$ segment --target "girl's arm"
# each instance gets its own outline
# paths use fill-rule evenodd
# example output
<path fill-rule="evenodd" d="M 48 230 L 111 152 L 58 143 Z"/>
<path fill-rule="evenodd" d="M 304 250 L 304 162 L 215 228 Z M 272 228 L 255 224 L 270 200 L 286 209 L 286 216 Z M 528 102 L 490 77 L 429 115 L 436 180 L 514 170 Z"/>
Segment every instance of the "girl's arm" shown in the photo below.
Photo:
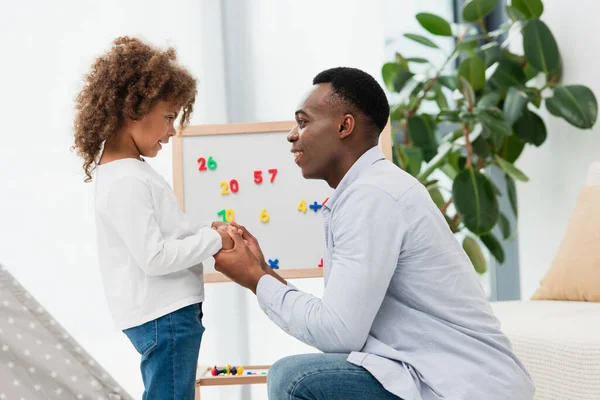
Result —
<path fill-rule="evenodd" d="M 202 227 L 195 234 L 175 239 L 164 239 L 156 220 L 149 186 L 141 179 L 134 177 L 125 177 L 114 183 L 109 193 L 101 214 L 114 229 L 116 234 L 123 240 L 136 262 L 147 275 L 156 276 L 169 274 L 189 268 L 202 262 L 216 254 L 222 247 L 222 236 L 209 226 Z"/>

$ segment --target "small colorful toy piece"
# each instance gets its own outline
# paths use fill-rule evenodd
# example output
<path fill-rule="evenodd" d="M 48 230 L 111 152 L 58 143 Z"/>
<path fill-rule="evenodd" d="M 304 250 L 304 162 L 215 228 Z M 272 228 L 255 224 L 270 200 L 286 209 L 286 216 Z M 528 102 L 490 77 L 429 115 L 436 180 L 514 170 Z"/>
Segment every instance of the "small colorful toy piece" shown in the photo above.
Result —
<path fill-rule="evenodd" d="M 280 261 L 277 259 L 273 260 L 269 259 L 268 261 L 269 265 L 272 269 L 279 269 L 278 262 Z"/>
<path fill-rule="evenodd" d="M 327 197 L 323 202 L 321 205 L 322 206 L 324 206 L 327 202 L 329 199 L 329 197 Z"/>
<path fill-rule="evenodd" d="M 316 212 L 321 208 L 323 207 L 322 205 L 315 201 L 314 203 L 309 206 L 309 208 Z"/>
<path fill-rule="evenodd" d="M 297 210 L 303 213 L 306 213 L 307 211 L 307 204 L 305 200 L 302 200 L 299 204 L 297 209 L 299 209 Z"/>
<path fill-rule="evenodd" d="M 231 209 L 224 209 L 220 211 L 216 214 L 222 217 L 223 222 L 232 222 L 235 218 L 235 212 Z"/>
<path fill-rule="evenodd" d="M 230 194 L 230 189 L 232 193 L 237 193 L 239 190 L 239 185 L 237 181 L 238 180 L 233 179 L 228 183 L 227 181 L 223 181 L 220 183 L 221 191 L 221 195 L 226 195 Z"/>
<path fill-rule="evenodd" d="M 266 223 L 269 222 L 270 218 L 270 217 L 266 209 L 262 209 L 260 215 L 260 220 L 262 223 Z"/>
<path fill-rule="evenodd" d="M 241 366 L 237 367 L 235 366 L 231 367 L 230 363 L 227 366 L 221 369 L 216 367 L 216 365 L 211 371 L 211 375 L 213 376 L 226 375 L 237 375 L 239 376 L 243 374 L 244 370 L 245 369 Z"/>
<path fill-rule="evenodd" d="M 211 157 L 208 158 L 208 163 L 205 158 L 202 157 L 198 158 L 197 162 L 199 165 L 198 170 L 201 171 L 206 171 L 207 169 L 214 170 L 217 168 L 217 162 Z"/>
<path fill-rule="evenodd" d="M 319 268 L 322 268 L 323 266 L 323 257 L 322 259 L 321 257 L 320 262 L 318 265 Z"/>

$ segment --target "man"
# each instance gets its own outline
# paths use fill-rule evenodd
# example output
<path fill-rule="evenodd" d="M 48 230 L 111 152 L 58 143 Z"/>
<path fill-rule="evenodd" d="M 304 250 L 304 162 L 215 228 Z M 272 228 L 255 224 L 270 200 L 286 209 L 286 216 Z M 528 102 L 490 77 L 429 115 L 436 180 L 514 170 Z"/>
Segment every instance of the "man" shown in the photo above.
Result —
<path fill-rule="evenodd" d="M 389 107 L 383 90 L 370 75 L 353 68 L 334 68 L 316 75 L 312 90 L 296 112 L 297 125 L 288 136 L 296 161 L 306 179 L 324 179 L 335 191 L 323 208 L 326 232 L 326 252 L 324 260 L 325 291 L 322 299 L 300 291 L 269 268 L 255 238 L 241 226 L 231 227 L 229 232 L 235 243 L 234 249 L 216 254 L 216 269 L 255 293 L 260 304 L 271 320 L 291 335 L 321 350 L 323 354 L 292 356 L 276 362 L 268 373 L 269 399 L 351 399 L 456 400 L 532 400 L 534 391 L 531 378 L 514 354 L 489 305 L 470 262 L 425 188 L 415 179 L 385 159 L 378 147 L 378 138 L 388 119 Z"/>

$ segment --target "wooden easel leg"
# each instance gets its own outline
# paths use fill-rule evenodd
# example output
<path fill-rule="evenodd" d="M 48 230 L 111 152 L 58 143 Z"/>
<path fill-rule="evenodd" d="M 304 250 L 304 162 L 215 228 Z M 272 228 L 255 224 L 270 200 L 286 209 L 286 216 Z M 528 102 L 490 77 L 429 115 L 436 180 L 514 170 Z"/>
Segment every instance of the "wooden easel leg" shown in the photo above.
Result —
<path fill-rule="evenodd" d="M 195 394 L 195 400 L 201 400 L 200 386 L 198 385 L 196 385 Z"/>

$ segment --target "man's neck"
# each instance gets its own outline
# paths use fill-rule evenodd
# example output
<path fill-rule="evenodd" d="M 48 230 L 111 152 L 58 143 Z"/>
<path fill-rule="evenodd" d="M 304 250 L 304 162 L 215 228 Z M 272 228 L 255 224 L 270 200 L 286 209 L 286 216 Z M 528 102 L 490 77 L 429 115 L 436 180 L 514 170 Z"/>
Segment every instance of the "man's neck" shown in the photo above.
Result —
<path fill-rule="evenodd" d="M 332 169 L 332 172 L 326 181 L 331 188 L 336 189 L 344 177 L 360 157 L 365 153 L 377 144 L 372 144 L 368 143 L 362 146 L 352 149 L 348 149 Z"/>

